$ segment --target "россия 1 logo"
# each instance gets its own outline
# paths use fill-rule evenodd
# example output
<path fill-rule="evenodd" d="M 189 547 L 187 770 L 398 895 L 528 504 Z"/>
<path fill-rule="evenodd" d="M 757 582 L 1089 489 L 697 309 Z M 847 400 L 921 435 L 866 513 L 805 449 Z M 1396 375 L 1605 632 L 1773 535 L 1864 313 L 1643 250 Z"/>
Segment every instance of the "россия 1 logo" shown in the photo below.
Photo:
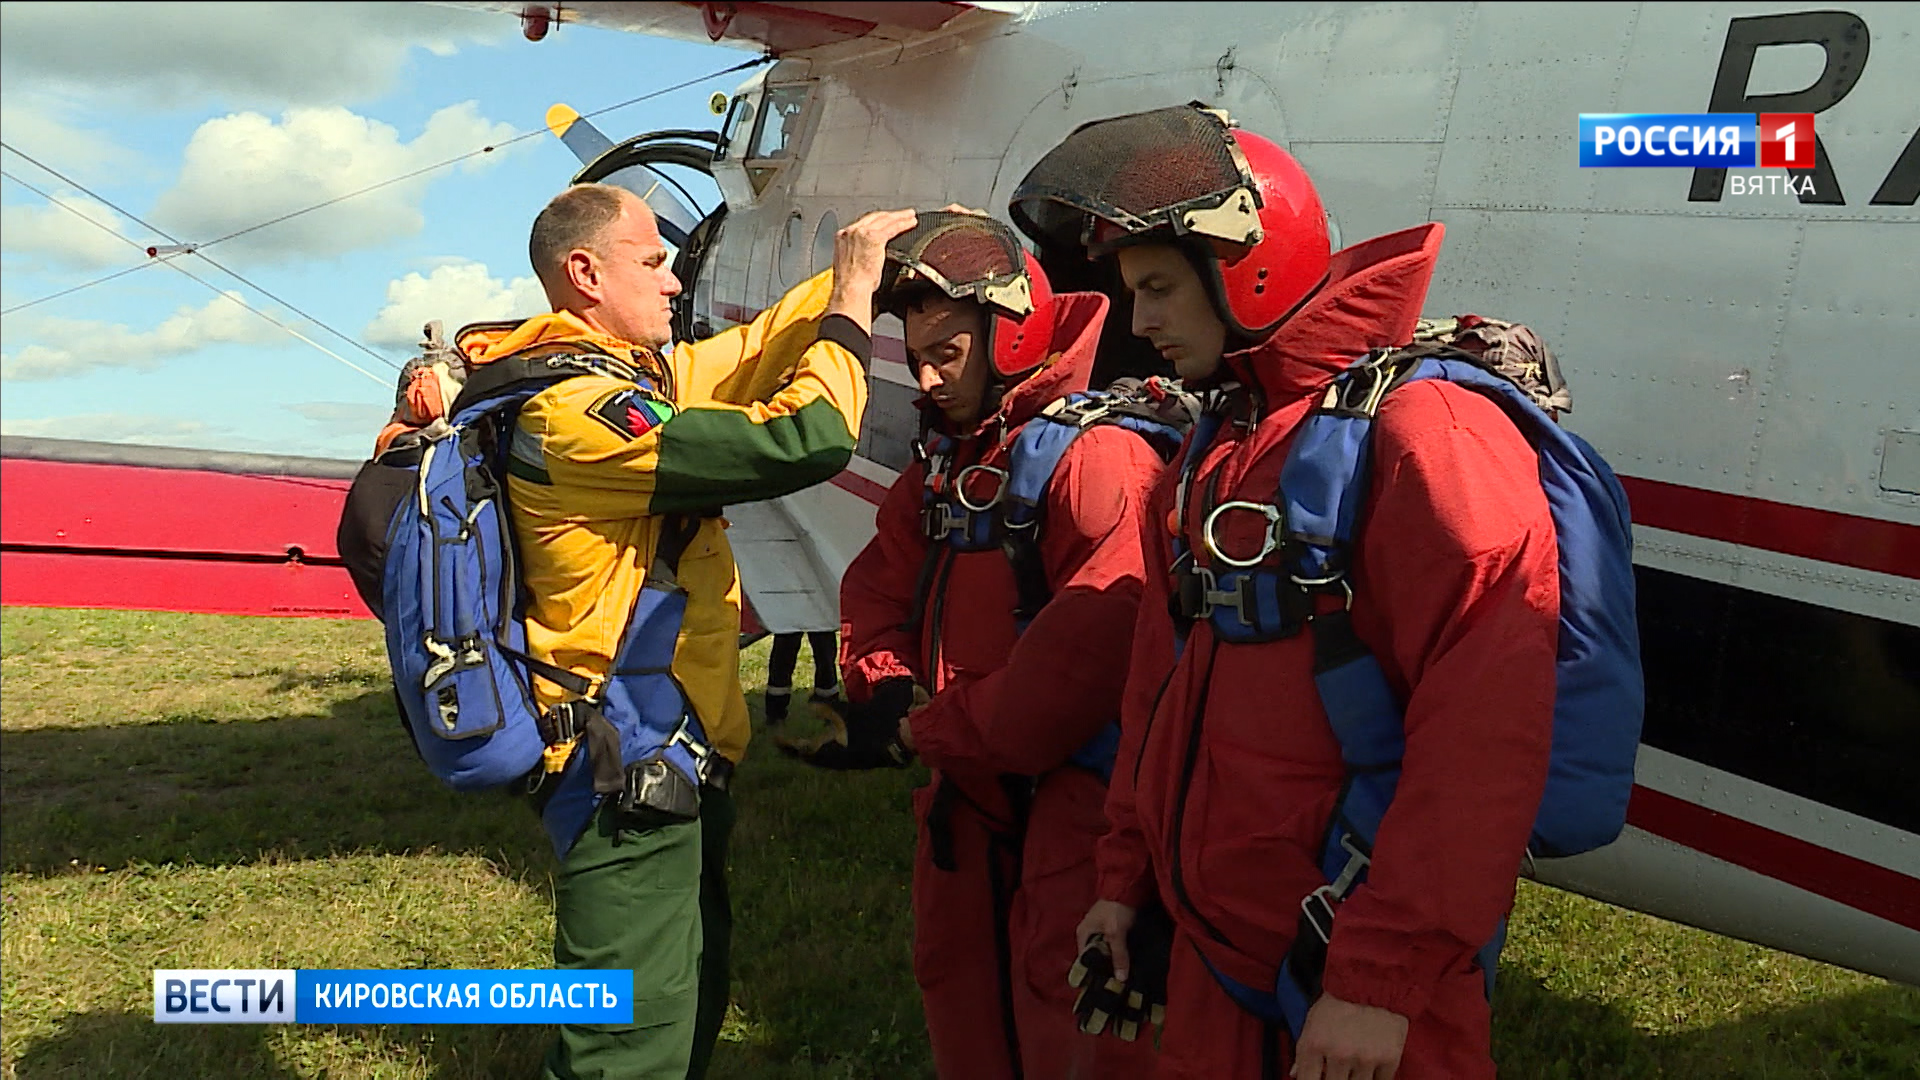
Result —
<path fill-rule="evenodd" d="M 1700 114 L 1579 114 L 1580 167 L 1782 168 L 1807 170 L 1814 166 L 1814 114 L 1756 114 L 1708 113 Z"/>

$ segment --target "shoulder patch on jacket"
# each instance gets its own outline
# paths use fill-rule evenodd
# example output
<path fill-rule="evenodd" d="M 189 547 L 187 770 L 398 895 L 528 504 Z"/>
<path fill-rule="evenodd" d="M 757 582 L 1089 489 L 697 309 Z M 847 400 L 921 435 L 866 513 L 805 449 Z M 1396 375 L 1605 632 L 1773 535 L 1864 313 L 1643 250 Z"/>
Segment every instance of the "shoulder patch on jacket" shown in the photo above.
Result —
<path fill-rule="evenodd" d="M 637 439 L 674 416 L 673 407 L 665 402 L 648 397 L 635 389 L 620 389 L 607 394 L 596 400 L 586 411 L 589 416 L 625 439 Z"/>

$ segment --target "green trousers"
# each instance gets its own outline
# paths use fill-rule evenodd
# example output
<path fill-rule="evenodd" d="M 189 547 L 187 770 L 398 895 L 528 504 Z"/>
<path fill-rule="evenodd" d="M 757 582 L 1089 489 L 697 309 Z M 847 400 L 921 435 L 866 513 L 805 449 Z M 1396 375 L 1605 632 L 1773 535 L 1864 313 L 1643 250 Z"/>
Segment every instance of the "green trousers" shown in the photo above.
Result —
<path fill-rule="evenodd" d="M 729 794 L 703 787 L 700 820 L 676 823 L 650 811 L 625 814 L 606 806 L 562 862 L 555 889 L 555 967 L 562 969 L 634 969 L 634 1016 L 630 1025 L 565 1025 L 546 1060 L 543 1076 L 551 1080 L 675 1080 L 704 1077 L 728 1004 L 731 915 L 725 878 L 727 844 L 736 814 Z"/>

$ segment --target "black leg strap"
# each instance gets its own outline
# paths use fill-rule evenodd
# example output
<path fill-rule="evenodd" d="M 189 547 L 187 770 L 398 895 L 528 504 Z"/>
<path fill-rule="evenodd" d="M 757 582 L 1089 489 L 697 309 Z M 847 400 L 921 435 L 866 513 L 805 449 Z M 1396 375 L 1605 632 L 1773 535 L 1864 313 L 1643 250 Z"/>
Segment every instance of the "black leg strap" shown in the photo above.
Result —
<path fill-rule="evenodd" d="M 952 814 L 958 791 L 950 780 L 943 776 L 936 786 L 926 821 L 931 857 L 934 867 L 945 872 L 954 872 L 958 869 L 954 849 Z"/>

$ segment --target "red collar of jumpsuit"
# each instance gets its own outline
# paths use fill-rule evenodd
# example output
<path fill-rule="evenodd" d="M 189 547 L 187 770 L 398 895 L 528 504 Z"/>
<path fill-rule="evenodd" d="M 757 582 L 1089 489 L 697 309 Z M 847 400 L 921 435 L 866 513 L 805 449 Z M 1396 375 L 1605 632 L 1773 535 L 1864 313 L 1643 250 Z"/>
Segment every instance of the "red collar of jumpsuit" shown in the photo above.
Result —
<path fill-rule="evenodd" d="M 1380 409 L 1373 439 L 1373 480 L 1353 570 L 1355 631 L 1375 654 L 1406 713 L 1407 748 L 1398 794 L 1377 838 L 1369 878 L 1338 913 L 1323 985 L 1336 998 L 1398 1012 L 1412 1021 L 1400 1077 L 1492 1075 L 1482 978 L 1470 963 L 1511 904 L 1514 882 L 1545 778 L 1550 743 L 1558 596 L 1556 546 L 1533 451 L 1495 405 L 1472 392 L 1432 380 L 1397 390 Z M 1157 890 L 1179 924 L 1162 1075 L 1238 1075 L 1236 1023 L 1252 1020 L 1219 993 L 1195 952 L 1241 983 L 1269 988 L 1298 924 L 1300 899 L 1322 883 L 1316 859 L 1343 776 L 1340 755 L 1312 681 L 1310 635 L 1261 644 L 1218 645 L 1204 622 L 1196 624 L 1177 662 L 1163 570 L 1147 577 L 1123 713 L 1123 742 L 1107 809 L 1113 827 L 1099 848 L 1100 896 L 1137 906 Z M 1409 340 L 1431 279 L 1443 229 L 1434 223 L 1367 241 L 1336 254 L 1327 284 L 1268 341 L 1227 358 L 1228 373 L 1255 394 L 1252 430 L 1229 422 L 1200 465 L 1192 499 L 1272 501 L 1291 436 L 1334 374 L 1368 350 Z M 1170 566 L 1174 476 L 1156 487 L 1145 540 L 1148 566 Z M 1258 551 L 1260 519 L 1240 513 L 1223 522 L 1222 546 L 1237 553 Z M 1201 548 L 1197 508 L 1188 513 L 1188 544 Z"/>
<path fill-rule="evenodd" d="M 913 878 L 914 966 L 939 1076 L 1012 1080 L 1016 1060 L 1027 1077 L 1101 1076 L 1124 1080 L 1151 1076 L 1152 1045 L 1085 1036 L 1075 1029 L 1067 974 L 1078 952 L 1073 931 L 1094 898 L 1093 846 L 1104 827 L 1105 786 L 1096 774 L 1065 764 L 1076 750 L 1116 719 L 1144 573 L 1137 524 L 1161 461 L 1142 439 L 1118 428 L 1100 426 L 1080 436 L 1066 452 L 1048 487 L 1039 543 L 1053 597 L 1021 636 L 1011 615 L 1018 597 L 1007 557 L 998 548 L 958 554 L 941 545 L 926 612 L 917 630 L 905 629 L 929 549 L 920 524 L 926 466 L 916 462 L 892 486 L 876 515 L 875 536 L 844 573 L 841 598 L 845 680 L 851 699 L 864 700 L 881 680 L 906 675 L 933 692 L 933 701 L 910 720 L 917 749 L 937 778 L 913 797 L 920 835 Z M 998 410 L 961 449 L 955 467 L 1004 454 L 1005 442 L 1048 403 L 1087 386 L 1108 302 L 1098 294 L 1061 294 L 1051 363 L 1008 391 Z M 1033 793 L 1024 836 L 1010 832 L 1011 805 L 998 779 L 1005 774 L 1041 778 Z M 952 870 L 934 864 L 935 833 L 951 837 Z M 945 782 L 945 812 L 935 813 L 935 791 Z"/>

